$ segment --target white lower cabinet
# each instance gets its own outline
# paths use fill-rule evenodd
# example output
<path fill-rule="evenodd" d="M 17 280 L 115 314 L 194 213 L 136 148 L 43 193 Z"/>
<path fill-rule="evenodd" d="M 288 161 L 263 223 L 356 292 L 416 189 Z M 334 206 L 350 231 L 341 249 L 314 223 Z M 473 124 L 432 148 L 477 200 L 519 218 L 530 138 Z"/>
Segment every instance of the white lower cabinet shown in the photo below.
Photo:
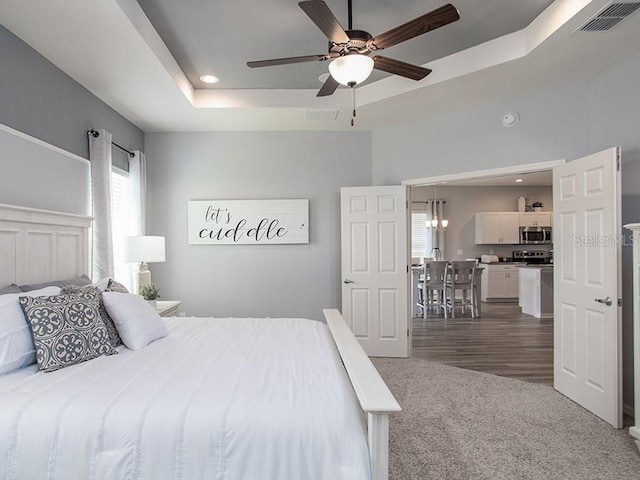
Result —
<path fill-rule="evenodd" d="M 500 264 L 480 264 L 484 268 L 481 279 L 482 286 L 481 300 L 485 302 L 498 301 L 517 302 L 519 298 L 519 270 L 517 266 L 513 264 L 506 265 Z"/>

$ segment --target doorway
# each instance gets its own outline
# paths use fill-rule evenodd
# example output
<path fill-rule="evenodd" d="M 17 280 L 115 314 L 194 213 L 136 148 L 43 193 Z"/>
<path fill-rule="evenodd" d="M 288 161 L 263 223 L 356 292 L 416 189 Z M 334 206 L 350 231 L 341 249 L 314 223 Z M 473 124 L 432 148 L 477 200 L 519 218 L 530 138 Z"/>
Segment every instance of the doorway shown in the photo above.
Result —
<path fill-rule="evenodd" d="M 553 167 L 553 222 L 556 256 L 553 269 L 553 310 L 554 388 L 617 428 L 622 427 L 621 312 L 621 245 L 619 241 L 621 226 L 621 198 L 620 147 L 613 147 L 566 164 L 561 162 Z M 506 213 L 492 223 L 492 228 L 499 231 L 498 241 L 481 227 L 476 229 L 482 241 L 476 243 L 502 243 L 505 231 L 512 231 L 510 220 L 515 214 L 521 222 L 524 213 Z M 436 183 L 441 179 L 432 179 L 428 182 L 416 180 L 413 185 Z M 481 213 L 480 219 L 497 214 Z M 486 172 L 479 172 L 478 177 L 488 177 Z M 518 236 L 505 243 L 517 243 Z M 456 176 L 446 176 L 449 181 Z M 521 170 L 512 173 L 526 173 Z M 474 176 L 466 173 L 467 178 Z M 476 221 L 476 226 L 483 224 Z"/>
<path fill-rule="evenodd" d="M 445 319 L 441 311 L 427 310 L 427 318 L 423 319 L 422 312 L 412 300 L 412 356 L 450 365 L 546 385 L 553 386 L 553 317 L 539 318 L 522 313 L 518 296 L 518 269 L 513 269 L 510 277 L 515 286 L 515 298 L 488 298 L 482 305 L 482 318 L 474 319 L 468 314 L 452 319 Z M 476 244 L 475 212 L 518 212 L 518 197 L 526 197 L 529 204 L 536 200 L 543 204 L 543 210 L 549 212 L 553 205 L 551 168 L 565 161 L 557 161 L 505 169 L 497 169 L 404 182 L 411 185 L 412 210 L 420 211 L 435 200 L 444 203 L 444 218 L 449 221 L 445 233 L 437 232 L 435 241 L 440 240 L 439 250 L 447 260 L 487 259 L 483 255 L 493 255 L 502 261 L 512 262 L 515 251 L 536 251 L 548 257 L 553 245 Z M 498 269 L 503 267 L 496 265 L 490 268 Z M 414 220 L 421 216 L 411 215 Z"/>

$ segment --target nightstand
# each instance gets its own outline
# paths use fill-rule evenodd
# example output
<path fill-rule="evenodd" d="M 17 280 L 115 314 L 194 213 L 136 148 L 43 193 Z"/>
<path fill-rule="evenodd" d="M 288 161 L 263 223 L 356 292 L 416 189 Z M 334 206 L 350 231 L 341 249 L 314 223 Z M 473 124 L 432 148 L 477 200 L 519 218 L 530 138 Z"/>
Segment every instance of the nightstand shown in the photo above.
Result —
<path fill-rule="evenodd" d="M 158 313 L 161 317 L 171 317 L 179 315 L 179 308 L 181 304 L 181 301 L 157 301 L 155 308 Z"/>

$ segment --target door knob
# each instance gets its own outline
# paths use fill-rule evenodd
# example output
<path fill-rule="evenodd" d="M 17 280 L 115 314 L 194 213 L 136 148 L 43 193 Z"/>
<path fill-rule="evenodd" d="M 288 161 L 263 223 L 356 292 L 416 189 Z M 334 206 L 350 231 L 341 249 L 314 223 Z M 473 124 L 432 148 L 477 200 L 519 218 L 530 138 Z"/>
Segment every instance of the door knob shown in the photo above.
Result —
<path fill-rule="evenodd" d="M 613 303 L 611 297 L 607 297 L 605 298 L 595 299 L 595 301 L 599 303 L 604 304 L 607 306 L 611 306 Z"/>
<path fill-rule="evenodd" d="M 348 284 L 353 283 L 355 282 L 347 278 L 345 278 L 343 282 L 344 284 Z"/>

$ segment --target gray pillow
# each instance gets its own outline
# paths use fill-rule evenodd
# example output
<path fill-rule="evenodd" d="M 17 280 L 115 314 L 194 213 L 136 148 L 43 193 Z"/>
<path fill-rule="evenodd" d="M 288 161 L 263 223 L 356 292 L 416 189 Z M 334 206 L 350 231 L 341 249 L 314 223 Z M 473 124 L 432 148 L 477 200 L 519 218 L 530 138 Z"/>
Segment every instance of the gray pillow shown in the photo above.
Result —
<path fill-rule="evenodd" d="M 37 363 L 40 370 L 50 372 L 104 355 L 111 355 L 117 353 L 110 344 L 107 330 L 100 316 L 98 309 L 99 302 L 96 292 L 83 291 L 64 295 L 33 297 L 20 297 L 19 300 L 30 328 L 35 346 Z"/>
<path fill-rule="evenodd" d="M 105 325 L 108 333 L 110 342 L 113 347 L 116 347 L 123 344 L 122 340 L 115 326 L 113 321 L 106 310 L 102 296 L 102 291 L 98 288 L 92 285 L 88 285 L 84 286 L 66 286 L 61 290 L 61 294 L 68 294 L 80 292 L 97 292 L 99 303 L 98 307 L 100 316 Z"/>
<path fill-rule="evenodd" d="M 126 293 L 130 293 L 126 287 L 120 283 L 112 279 L 110 279 L 108 283 L 107 287 L 105 291 L 109 292 Z"/>
<path fill-rule="evenodd" d="M 0 290 L 0 295 L 2 295 L 14 293 L 18 293 L 22 292 L 18 286 L 14 284 L 12 284 L 8 286 L 1 289 Z"/>
<path fill-rule="evenodd" d="M 81 275 L 83 276 L 71 279 L 59 280 L 52 281 L 39 284 L 24 284 L 19 287 L 22 292 L 25 292 L 33 290 L 40 289 L 50 286 L 57 286 L 61 288 L 71 285 L 82 286 L 91 284 L 91 279 L 86 275 Z"/>

